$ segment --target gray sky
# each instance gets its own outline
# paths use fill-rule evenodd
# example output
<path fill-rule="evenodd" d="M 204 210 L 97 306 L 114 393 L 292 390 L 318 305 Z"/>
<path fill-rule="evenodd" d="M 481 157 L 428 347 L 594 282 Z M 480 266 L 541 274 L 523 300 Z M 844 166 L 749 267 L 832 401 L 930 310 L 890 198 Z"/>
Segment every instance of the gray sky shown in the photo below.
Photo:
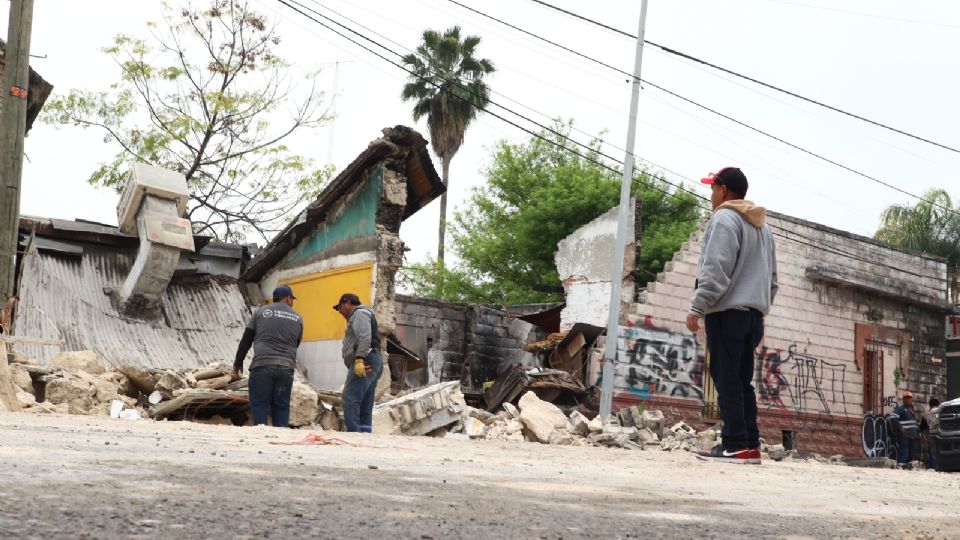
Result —
<path fill-rule="evenodd" d="M 960 146 L 960 109 L 956 97 L 960 78 L 960 3 L 929 0 L 900 1 L 884 0 L 748 0 L 736 1 L 650 0 L 646 38 L 812 98 L 954 147 Z M 641 92 L 636 155 L 679 174 L 665 173 L 670 180 L 695 179 L 729 164 L 742 167 L 751 182 L 749 198 L 770 209 L 868 236 L 877 228 L 880 211 L 889 204 L 915 203 L 915 199 L 819 161 L 648 87 Z M 412 49 L 425 28 L 443 29 L 458 23 L 466 33 L 482 36 L 479 55 L 491 59 L 499 69 L 489 80 L 494 100 L 546 124 L 550 117 L 574 118 L 577 128 L 591 135 L 607 130 L 605 152 L 622 160 L 630 86 L 624 77 L 466 11 L 445 0 L 365 1 L 299 0 L 324 14 L 327 6 Z M 955 198 L 960 155 L 903 137 L 665 54 L 647 46 L 642 77 L 801 146 L 918 195 L 931 187 L 945 187 Z M 304 71 L 327 66 L 320 80 L 332 92 L 334 70 L 329 63 L 340 61 L 336 124 L 298 138 L 294 148 L 322 162 L 326 161 L 333 131 L 333 162 L 338 169 L 351 161 L 386 126 L 412 123 L 409 104 L 399 101 L 405 73 L 272 0 L 254 0 L 252 5 L 278 21 L 282 53 Z M 118 70 L 100 50 L 117 33 L 145 34 L 145 21 L 159 19 L 159 1 L 99 0 L 94 4 L 82 2 L 36 2 L 32 52 L 48 58 L 33 60 L 32 66 L 62 93 L 71 88 L 103 89 L 118 78 Z M 91 187 L 84 182 L 98 163 L 110 158 L 117 148 L 104 144 L 101 132 L 71 128 L 58 130 L 38 123 L 27 140 L 21 210 L 25 214 L 116 223 L 116 195 Z M 632 71 L 634 42 L 523 0 L 460 0 L 466 4 L 628 71 Z M 463 206 L 472 188 L 480 185 L 496 139 L 523 140 L 527 134 L 482 113 L 451 165 L 450 202 L 455 209 Z M 635 1 L 579 2 L 555 0 L 554 4 L 635 34 L 641 5 Z M 412 249 L 407 259 L 417 261 L 435 252 L 438 202 L 406 221 L 400 235 Z M 425 120 L 414 126 L 427 135 Z M 693 188 L 706 195 L 710 192 L 699 184 Z M 400 48 L 364 31 L 395 50 Z M 591 137 L 574 133 L 584 143 Z M 0 23 L 6 29 L 5 8 Z"/>

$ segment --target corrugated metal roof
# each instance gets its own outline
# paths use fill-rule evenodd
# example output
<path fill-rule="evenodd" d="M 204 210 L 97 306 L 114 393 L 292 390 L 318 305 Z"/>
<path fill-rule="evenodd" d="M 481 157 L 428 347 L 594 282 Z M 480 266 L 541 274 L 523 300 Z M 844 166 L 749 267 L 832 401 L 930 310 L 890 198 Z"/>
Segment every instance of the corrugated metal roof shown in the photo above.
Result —
<path fill-rule="evenodd" d="M 135 253 L 107 248 L 85 247 L 83 257 L 64 257 L 32 250 L 23 258 L 20 298 L 15 327 L 17 335 L 65 340 L 64 350 L 94 350 L 105 363 L 114 366 L 128 364 L 157 368 L 194 368 L 214 362 L 232 360 L 250 312 L 238 283 L 230 278 L 205 276 L 175 279 L 168 287 L 162 305 L 164 320 L 147 322 L 123 317 L 116 310 L 106 292 L 120 287 L 134 261 Z M 23 351 L 45 363 L 60 351 L 56 347 L 23 346 Z"/>
<path fill-rule="evenodd" d="M 410 216 L 443 193 L 445 188 L 430 159 L 426 140 L 416 131 L 408 127 L 398 125 L 392 128 L 384 128 L 382 137 L 372 141 L 364 151 L 327 185 L 317 198 L 264 248 L 241 277 L 247 281 L 257 281 L 278 262 L 323 220 L 331 206 L 338 200 L 354 185 L 365 178 L 369 168 L 389 156 L 400 156 L 406 159 L 405 175 L 407 179 L 407 201 L 404 211 L 403 220 Z"/>

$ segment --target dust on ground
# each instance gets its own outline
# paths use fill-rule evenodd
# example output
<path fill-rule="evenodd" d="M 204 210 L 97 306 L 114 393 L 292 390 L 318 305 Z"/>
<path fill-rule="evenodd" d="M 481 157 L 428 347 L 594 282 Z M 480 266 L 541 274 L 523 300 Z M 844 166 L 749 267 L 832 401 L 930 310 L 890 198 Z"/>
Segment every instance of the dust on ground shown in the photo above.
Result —
<path fill-rule="evenodd" d="M 290 446 L 271 443 L 301 440 L 310 431 L 71 416 L 0 413 L 0 538 L 206 537 L 225 534 L 234 537 L 400 538 L 767 537 L 956 538 L 960 533 L 957 505 L 960 475 L 815 464 L 765 461 L 760 467 L 698 462 L 689 453 L 540 445 L 536 443 L 351 434 L 337 436 L 362 446 Z"/>

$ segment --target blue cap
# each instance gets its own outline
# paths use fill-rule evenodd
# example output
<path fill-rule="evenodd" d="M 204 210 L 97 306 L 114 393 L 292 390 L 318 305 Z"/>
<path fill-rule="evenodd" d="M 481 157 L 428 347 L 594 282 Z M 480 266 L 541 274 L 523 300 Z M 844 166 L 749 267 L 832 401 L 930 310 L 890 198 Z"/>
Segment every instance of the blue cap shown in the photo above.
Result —
<path fill-rule="evenodd" d="M 291 288 L 286 285 L 282 285 L 274 289 L 273 294 L 273 300 L 276 301 L 286 297 L 290 297 L 296 299 Z"/>

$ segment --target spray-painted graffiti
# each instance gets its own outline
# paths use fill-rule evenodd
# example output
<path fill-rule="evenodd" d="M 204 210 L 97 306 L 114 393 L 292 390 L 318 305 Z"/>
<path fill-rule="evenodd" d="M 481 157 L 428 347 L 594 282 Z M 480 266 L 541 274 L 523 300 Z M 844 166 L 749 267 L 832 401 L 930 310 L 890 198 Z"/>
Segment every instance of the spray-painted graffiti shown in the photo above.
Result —
<path fill-rule="evenodd" d="M 674 397 L 703 399 L 703 376 L 704 368 L 703 359 L 698 356 L 696 339 L 691 335 L 679 334 L 646 327 L 620 327 L 618 343 L 618 356 L 620 360 L 616 369 L 615 386 L 639 395 L 657 394 Z"/>
<path fill-rule="evenodd" d="M 896 408 L 898 404 L 896 396 L 892 395 L 881 398 L 881 408 Z"/>
<path fill-rule="evenodd" d="M 872 413 L 868 413 L 864 418 L 861 433 L 861 437 L 865 456 L 870 458 L 885 457 L 896 460 L 897 456 L 897 446 L 891 422 L 889 418 L 885 416 L 878 416 Z"/>
<path fill-rule="evenodd" d="M 790 403 L 797 411 L 814 410 L 827 414 L 834 413 L 846 414 L 846 402 L 844 392 L 846 373 L 846 365 L 827 362 L 797 351 L 795 343 L 789 347 L 784 358 L 784 351 L 762 348 L 759 354 L 756 369 L 757 392 L 761 403 L 769 407 L 787 408 L 784 398 L 789 397 Z"/>

